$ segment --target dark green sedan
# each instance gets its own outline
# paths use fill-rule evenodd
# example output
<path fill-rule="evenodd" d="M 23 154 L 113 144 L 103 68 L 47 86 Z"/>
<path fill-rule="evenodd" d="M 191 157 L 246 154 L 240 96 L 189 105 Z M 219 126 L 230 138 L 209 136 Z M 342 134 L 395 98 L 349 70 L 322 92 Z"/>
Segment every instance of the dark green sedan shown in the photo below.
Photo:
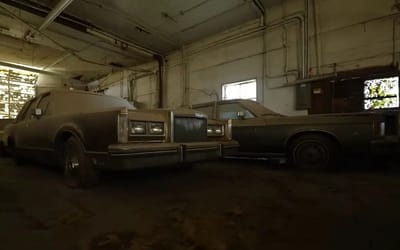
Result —
<path fill-rule="evenodd" d="M 274 112 L 257 102 L 250 100 L 228 100 L 194 105 L 193 108 L 206 113 L 209 117 L 221 119 L 232 119 L 232 137 L 240 143 L 240 154 L 261 155 L 271 157 L 284 156 L 292 166 L 303 168 L 323 168 L 334 167 L 338 159 L 347 155 L 360 156 L 381 155 L 392 155 L 399 152 L 400 122 L 399 111 L 389 111 L 354 113 L 299 116 L 288 117 Z"/>

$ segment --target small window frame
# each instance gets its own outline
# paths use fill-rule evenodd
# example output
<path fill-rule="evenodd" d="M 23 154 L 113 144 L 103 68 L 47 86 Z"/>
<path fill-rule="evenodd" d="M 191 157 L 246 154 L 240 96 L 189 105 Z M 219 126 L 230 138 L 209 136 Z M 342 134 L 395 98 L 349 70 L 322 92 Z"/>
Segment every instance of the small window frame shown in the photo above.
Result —
<path fill-rule="evenodd" d="M 221 99 L 224 100 L 243 99 L 247 99 L 257 101 L 257 88 L 258 86 L 257 81 L 257 77 L 256 79 L 255 77 L 250 79 L 234 82 L 223 83 L 221 86 Z M 250 84 L 251 83 L 255 83 L 255 96 L 250 98 L 245 98 L 241 97 L 237 98 L 226 98 L 226 87 L 229 86 L 242 85 L 246 84 Z"/>
<path fill-rule="evenodd" d="M 366 111 L 388 110 L 399 109 L 400 107 L 400 76 L 398 75 L 390 75 L 392 76 L 379 77 L 364 79 L 363 84 L 363 92 L 364 90 L 363 97 L 363 110 Z M 397 78 L 397 92 L 396 96 L 390 97 L 392 96 L 383 97 L 385 96 L 370 97 L 366 97 L 365 91 L 367 82 L 370 81 L 376 81 L 388 79 L 392 79 L 393 78 Z M 372 108 L 366 108 L 365 100 L 381 99 L 392 98 L 396 98 L 397 96 L 397 106 L 393 107 Z"/>

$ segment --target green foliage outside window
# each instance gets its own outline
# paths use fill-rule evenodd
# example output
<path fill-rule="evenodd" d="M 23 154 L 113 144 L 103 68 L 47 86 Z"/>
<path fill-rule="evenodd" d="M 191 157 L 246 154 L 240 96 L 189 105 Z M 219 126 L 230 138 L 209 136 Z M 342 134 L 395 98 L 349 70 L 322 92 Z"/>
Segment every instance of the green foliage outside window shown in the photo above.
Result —
<path fill-rule="evenodd" d="M 376 79 L 365 81 L 364 86 L 364 109 L 367 110 L 376 109 L 391 108 L 395 108 L 399 107 L 399 77 L 393 77 L 391 78 Z"/>

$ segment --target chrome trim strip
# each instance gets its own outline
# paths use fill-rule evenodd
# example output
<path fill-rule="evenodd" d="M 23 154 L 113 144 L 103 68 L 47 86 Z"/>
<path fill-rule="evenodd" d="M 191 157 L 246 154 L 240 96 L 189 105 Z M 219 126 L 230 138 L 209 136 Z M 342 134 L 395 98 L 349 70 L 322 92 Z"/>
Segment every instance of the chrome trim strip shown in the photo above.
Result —
<path fill-rule="evenodd" d="M 199 148 L 195 148 L 189 149 L 191 148 L 186 148 L 186 150 L 187 152 L 192 151 L 208 151 L 213 150 L 217 150 L 220 148 L 217 146 L 213 146 L 215 147 L 207 147 Z"/>
<path fill-rule="evenodd" d="M 85 151 L 86 154 L 97 155 L 106 155 L 107 157 L 108 153 L 107 152 L 103 152 L 93 151 Z"/>
<path fill-rule="evenodd" d="M 110 152 L 111 156 L 116 157 L 133 156 L 137 156 L 150 155 L 164 154 L 177 153 L 178 150 L 167 150 L 165 151 L 160 151 L 144 152 L 140 152 L 122 153 L 111 153 Z"/>

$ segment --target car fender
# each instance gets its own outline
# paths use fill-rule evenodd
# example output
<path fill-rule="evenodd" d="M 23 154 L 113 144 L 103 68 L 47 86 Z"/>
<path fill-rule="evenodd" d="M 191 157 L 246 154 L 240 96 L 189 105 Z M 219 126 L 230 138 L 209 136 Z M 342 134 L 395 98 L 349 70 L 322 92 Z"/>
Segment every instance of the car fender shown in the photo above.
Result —
<path fill-rule="evenodd" d="M 60 139 L 62 140 L 64 138 L 62 138 L 65 134 L 69 134 L 79 139 L 84 146 L 86 147 L 86 142 L 81 129 L 77 124 L 73 123 L 66 123 L 68 124 L 64 124 L 58 128 L 54 139 L 54 143 L 56 146 Z"/>
<path fill-rule="evenodd" d="M 297 137 L 304 134 L 320 134 L 328 136 L 330 138 L 331 138 L 340 145 L 340 142 L 335 134 L 330 131 L 327 130 L 310 128 L 311 129 L 302 129 L 294 131 L 288 135 L 284 142 L 284 147 L 287 148 L 292 140 Z"/>

